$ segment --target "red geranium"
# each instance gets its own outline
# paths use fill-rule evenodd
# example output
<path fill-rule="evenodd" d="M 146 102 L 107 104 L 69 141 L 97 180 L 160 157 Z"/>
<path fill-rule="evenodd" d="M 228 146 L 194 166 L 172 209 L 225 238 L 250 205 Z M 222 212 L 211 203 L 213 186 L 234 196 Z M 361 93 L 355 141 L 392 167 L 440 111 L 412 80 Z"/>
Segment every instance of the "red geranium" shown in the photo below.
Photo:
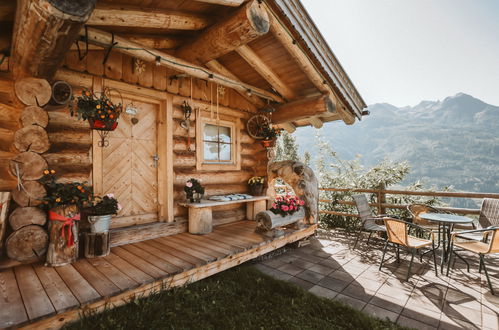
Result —
<path fill-rule="evenodd" d="M 304 201 L 300 199 L 296 196 L 284 195 L 286 196 L 278 196 L 272 205 L 270 209 L 274 214 L 279 214 L 282 216 L 290 215 L 294 213 L 300 209 L 300 207 L 304 205 Z"/>

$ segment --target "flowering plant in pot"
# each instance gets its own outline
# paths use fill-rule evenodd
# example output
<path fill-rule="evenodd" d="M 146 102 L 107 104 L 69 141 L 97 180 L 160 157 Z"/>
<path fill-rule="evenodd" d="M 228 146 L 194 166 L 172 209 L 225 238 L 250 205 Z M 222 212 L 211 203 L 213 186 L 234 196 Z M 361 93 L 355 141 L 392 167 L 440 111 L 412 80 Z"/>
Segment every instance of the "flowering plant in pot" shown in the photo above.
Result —
<path fill-rule="evenodd" d="M 106 131 L 112 131 L 116 128 L 118 123 L 117 121 L 122 111 L 122 104 L 114 104 L 106 93 L 106 92 L 101 93 L 100 97 L 98 97 L 92 92 L 88 90 L 83 90 L 81 96 L 78 96 L 72 103 L 70 110 L 71 115 L 83 120 L 88 120 L 89 124 L 92 129 Z"/>
<path fill-rule="evenodd" d="M 190 178 L 186 183 L 184 187 L 184 190 L 186 194 L 186 198 L 192 203 L 195 202 L 199 203 L 203 196 L 205 192 L 205 188 L 201 186 L 200 182 L 194 178 Z"/>
<path fill-rule="evenodd" d="M 264 125 L 262 128 L 262 134 L 264 137 L 262 141 L 261 142 L 262 146 L 266 148 L 269 148 L 274 146 L 278 136 L 280 136 L 282 129 L 272 127 L 271 125 Z"/>
<path fill-rule="evenodd" d="M 284 195 L 286 196 L 277 196 L 274 202 L 271 206 L 270 211 L 275 214 L 279 214 L 284 217 L 284 216 L 291 215 L 300 210 L 301 206 L 305 204 L 303 200 L 300 199 L 296 196 Z"/>
<path fill-rule="evenodd" d="M 263 194 L 263 190 L 264 186 L 265 178 L 260 176 L 257 176 L 250 178 L 248 182 L 249 190 L 249 194 L 255 196 L 259 196 Z"/>
<path fill-rule="evenodd" d="M 90 226 L 92 233 L 104 233 L 108 231 L 112 216 L 117 214 L 122 208 L 113 194 L 107 194 L 103 196 L 92 196 L 85 209 L 85 213 L 87 213 Z"/>

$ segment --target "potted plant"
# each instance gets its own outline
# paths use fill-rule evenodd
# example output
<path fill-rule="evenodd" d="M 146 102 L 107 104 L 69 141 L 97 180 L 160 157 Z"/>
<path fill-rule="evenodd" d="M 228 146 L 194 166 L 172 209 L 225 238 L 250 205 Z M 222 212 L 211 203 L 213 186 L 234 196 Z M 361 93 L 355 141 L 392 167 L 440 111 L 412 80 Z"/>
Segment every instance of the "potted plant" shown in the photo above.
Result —
<path fill-rule="evenodd" d="M 205 188 L 201 186 L 200 182 L 194 178 L 190 178 L 186 183 L 184 187 L 184 192 L 185 190 L 187 200 L 191 202 L 191 203 L 195 203 L 193 202 L 199 203 L 203 197 L 205 192 Z"/>
<path fill-rule="evenodd" d="M 284 217 L 288 215 L 291 215 L 300 210 L 303 205 L 305 204 L 303 200 L 300 199 L 296 196 L 284 195 L 286 196 L 277 196 L 277 197 L 271 206 L 270 211 L 274 213 L 274 214 L 278 214 Z"/>
<path fill-rule="evenodd" d="M 261 196 L 263 193 L 265 178 L 260 176 L 256 176 L 251 178 L 250 178 L 248 182 L 249 190 L 249 194 L 255 196 Z"/>
<path fill-rule="evenodd" d="M 90 224 L 90 228 L 92 233 L 104 233 L 108 231 L 112 216 L 117 214 L 120 209 L 122 208 L 113 194 L 107 194 L 104 196 L 92 196 L 85 209 L 85 213 L 88 215 L 87 219 Z"/>
<path fill-rule="evenodd" d="M 276 141 L 278 136 L 280 135 L 282 130 L 278 128 L 274 128 L 270 125 L 264 125 L 262 128 L 262 133 L 264 137 L 261 143 L 264 148 L 269 148 L 274 147 Z"/>
<path fill-rule="evenodd" d="M 88 120 L 89 124 L 92 129 L 104 131 L 112 131 L 116 128 L 118 123 L 117 121 L 122 111 L 122 103 L 115 105 L 105 93 L 104 91 L 98 98 L 93 92 L 85 89 L 82 92 L 81 96 L 78 96 L 73 102 L 70 111 L 72 116 L 77 116 L 77 119 Z"/>

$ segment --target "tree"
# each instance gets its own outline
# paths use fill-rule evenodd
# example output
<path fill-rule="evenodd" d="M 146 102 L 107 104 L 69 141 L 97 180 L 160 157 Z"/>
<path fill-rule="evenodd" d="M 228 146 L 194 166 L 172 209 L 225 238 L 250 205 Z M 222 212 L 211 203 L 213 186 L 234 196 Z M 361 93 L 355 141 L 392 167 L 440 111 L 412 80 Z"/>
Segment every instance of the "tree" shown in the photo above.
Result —
<path fill-rule="evenodd" d="M 310 155 L 309 151 L 305 151 L 303 157 L 303 163 L 307 165 L 307 166 L 311 166 L 311 161 L 312 163 L 311 157 L 311 153 Z"/>
<path fill-rule="evenodd" d="M 277 143 L 276 152 L 276 156 L 275 160 L 277 161 L 290 160 L 299 161 L 300 159 L 298 155 L 298 146 L 295 139 L 292 135 L 285 131 L 279 136 Z"/>

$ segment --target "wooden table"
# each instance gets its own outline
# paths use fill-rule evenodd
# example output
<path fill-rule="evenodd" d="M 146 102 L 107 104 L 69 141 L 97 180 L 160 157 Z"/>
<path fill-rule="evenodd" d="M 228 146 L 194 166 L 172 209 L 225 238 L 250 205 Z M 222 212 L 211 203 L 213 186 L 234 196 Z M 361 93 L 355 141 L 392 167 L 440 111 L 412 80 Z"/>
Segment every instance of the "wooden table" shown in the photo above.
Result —
<path fill-rule="evenodd" d="M 240 203 L 247 203 L 246 210 L 246 215 L 248 220 L 254 220 L 255 216 L 258 212 L 266 210 L 266 201 L 270 198 L 267 196 L 258 196 L 253 198 L 227 201 L 219 201 L 203 200 L 199 203 L 179 203 L 180 206 L 188 207 L 189 233 L 194 234 L 207 234 L 211 232 L 213 227 L 212 222 L 212 208 L 218 206 Z"/>

